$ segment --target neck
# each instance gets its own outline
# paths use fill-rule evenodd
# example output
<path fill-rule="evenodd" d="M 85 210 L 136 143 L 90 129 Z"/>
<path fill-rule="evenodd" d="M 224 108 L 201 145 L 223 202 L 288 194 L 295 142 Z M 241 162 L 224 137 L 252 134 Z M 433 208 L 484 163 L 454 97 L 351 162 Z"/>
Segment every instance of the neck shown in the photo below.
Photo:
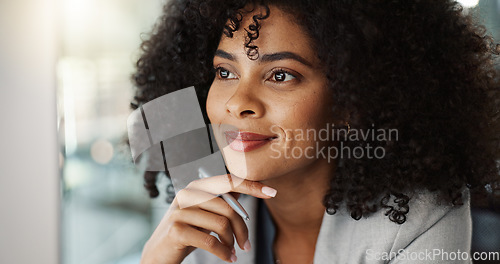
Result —
<path fill-rule="evenodd" d="M 263 183 L 279 190 L 275 198 L 264 200 L 274 221 L 277 229 L 277 236 L 292 241 L 299 239 L 302 241 L 315 244 L 318 236 L 325 210 L 322 202 L 324 197 L 330 186 L 330 179 L 334 171 L 335 166 L 325 160 L 317 160 L 312 164 L 303 169 L 274 179 L 263 181 Z"/>

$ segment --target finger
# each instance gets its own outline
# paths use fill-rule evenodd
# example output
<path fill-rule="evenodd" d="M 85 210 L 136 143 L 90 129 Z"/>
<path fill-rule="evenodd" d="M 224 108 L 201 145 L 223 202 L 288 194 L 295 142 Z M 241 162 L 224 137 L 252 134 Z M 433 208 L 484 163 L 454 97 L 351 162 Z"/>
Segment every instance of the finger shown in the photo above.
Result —
<path fill-rule="evenodd" d="M 180 209 L 182 209 L 197 205 L 206 202 L 215 198 L 219 198 L 216 195 L 200 190 L 186 187 L 178 192 L 176 196 L 176 200 L 178 205 Z"/>
<path fill-rule="evenodd" d="M 217 233 L 222 243 L 232 249 L 234 246 L 233 228 L 232 227 L 231 220 L 226 217 L 219 214 L 199 209 L 188 208 L 183 210 L 178 210 L 172 214 L 172 219 L 177 222 L 181 222 L 201 229 L 201 231 L 208 230 Z"/>
<path fill-rule="evenodd" d="M 220 198 L 214 199 L 198 205 L 196 206 L 199 208 L 206 211 L 215 213 L 220 215 L 230 220 L 231 227 L 237 242 L 241 249 L 242 249 L 248 252 L 251 246 L 248 237 L 248 229 L 245 222 L 241 216 L 235 212 L 233 208 L 231 208 L 227 202 Z"/>
<path fill-rule="evenodd" d="M 226 217 L 230 220 L 234 235 L 240 248 L 246 251 L 249 251 L 251 246 L 248 237 L 248 230 L 246 225 L 242 218 L 229 206 L 229 204 L 222 199 L 206 192 L 195 189 L 185 188 L 178 193 L 176 199 L 178 202 L 180 208 L 184 208 L 193 206 L 198 207 L 203 210 L 215 213 Z"/>
<path fill-rule="evenodd" d="M 177 223 L 171 226 L 173 235 L 178 238 L 179 243 L 186 247 L 191 246 L 203 249 L 213 254 L 218 257 L 224 261 L 231 262 L 236 262 L 236 256 L 232 252 L 232 248 L 222 244 L 218 239 L 211 235 L 207 234 L 188 225 Z"/>
<path fill-rule="evenodd" d="M 229 204 L 219 197 L 216 199 L 211 199 L 202 203 L 200 203 L 192 207 L 196 207 L 202 210 L 206 211 L 225 217 L 230 220 L 231 227 L 237 242 L 242 250 L 249 251 L 251 246 L 248 237 L 248 229 L 244 221 L 238 213 L 234 211 L 234 209 L 229 206 Z M 184 194 L 192 198 L 192 200 L 200 200 L 200 198 L 196 198 L 197 195 L 201 195 L 201 197 L 204 197 L 204 192 L 190 189 L 186 189 L 183 194 Z M 219 234 L 219 232 L 215 231 L 213 227 L 211 228 L 207 228 L 202 224 L 197 224 L 200 222 L 190 222 L 191 224 L 196 225 L 200 227 L 203 225 L 202 229 L 210 229 Z M 234 245 L 234 241 L 231 234 L 231 245 Z M 202 219 L 198 217 L 194 217 L 192 218 Z M 230 238 L 226 238 L 225 237 L 226 241 Z"/>
<path fill-rule="evenodd" d="M 231 174 L 226 174 L 222 175 L 214 176 L 207 178 L 192 181 L 186 188 L 201 190 L 213 194 L 217 195 L 223 193 L 234 192 L 242 193 L 261 198 L 267 199 L 275 196 L 277 192 L 276 190 L 259 182 L 255 181 L 251 181 L 244 179 L 239 178 Z"/>
<path fill-rule="evenodd" d="M 240 183 L 242 184 L 235 185 L 233 189 L 230 191 L 241 193 L 245 193 L 254 196 L 250 193 L 259 194 L 258 198 L 271 198 L 276 196 L 277 192 L 277 190 L 273 188 L 263 184 L 257 181 L 253 181 L 245 180 Z"/>

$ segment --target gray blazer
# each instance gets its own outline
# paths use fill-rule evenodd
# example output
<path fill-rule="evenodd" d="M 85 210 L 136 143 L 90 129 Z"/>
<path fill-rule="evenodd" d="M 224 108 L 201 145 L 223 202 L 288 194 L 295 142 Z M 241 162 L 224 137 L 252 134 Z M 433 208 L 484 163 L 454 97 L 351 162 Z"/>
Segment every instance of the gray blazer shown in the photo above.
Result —
<path fill-rule="evenodd" d="M 471 230 L 470 201 L 468 189 L 463 191 L 464 205 L 455 207 L 447 205 L 435 205 L 434 196 L 428 192 L 422 192 L 412 197 L 409 204 L 410 208 L 406 222 L 401 225 L 391 222 L 382 210 L 368 217 L 357 221 L 353 219 L 343 210 L 332 216 L 325 213 L 315 249 L 314 264 L 388 263 L 473 263 L 469 260 L 462 260 L 470 255 Z M 247 224 L 250 236 L 250 242 L 254 246 L 248 254 L 235 246 L 238 259 L 236 263 L 255 264 L 255 239 L 257 204 L 257 198 L 249 196 L 240 197 L 240 202 L 250 215 L 250 220 Z M 201 249 L 196 249 L 181 263 L 186 264 L 205 264 L 226 263 L 210 253 Z"/>

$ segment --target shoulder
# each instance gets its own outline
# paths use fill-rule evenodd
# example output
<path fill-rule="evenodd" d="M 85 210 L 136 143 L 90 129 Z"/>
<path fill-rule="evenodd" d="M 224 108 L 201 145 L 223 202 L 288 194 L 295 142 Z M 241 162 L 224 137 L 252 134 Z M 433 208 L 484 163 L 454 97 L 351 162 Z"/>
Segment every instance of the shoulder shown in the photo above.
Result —
<path fill-rule="evenodd" d="M 451 247 L 454 242 L 457 247 L 465 242 L 470 246 L 471 230 L 470 197 L 468 189 L 463 191 L 463 205 L 456 205 L 456 206 L 440 204 L 436 203 L 436 197 L 433 193 L 427 192 L 423 192 L 419 193 L 413 197 L 408 216 L 407 222 L 400 226 L 393 248 L 403 248 L 415 243 L 417 239 L 422 240 L 427 239 L 430 245 L 434 245 L 444 242 Z"/>
<path fill-rule="evenodd" d="M 415 255 L 419 254 L 423 256 L 421 263 L 429 262 L 430 263 L 471 263 L 465 260 L 461 262 L 457 259 L 450 258 L 461 253 L 463 257 L 470 253 L 472 230 L 472 223 L 470 211 L 470 196 L 467 188 L 462 192 L 463 198 L 463 205 L 451 206 L 453 205 L 442 205 L 436 204 L 435 195 L 427 192 L 418 194 L 408 215 L 408 225 L 403 224 L 400 228 L 395 239 L 391 252 L 398 252 L 392 263 L 403 263 L 411 254 Z"/>
<path fill-rule="evenodd" d="M 368 217 L 357 220 L 352 219 L 345 211 L 334 215 L 325 214 L 318 241 L 315 263 L 326 263 L 327 259 L 335 258 L 347 263 L 386 263 L 390 260 L 396 260 L 399 254 L 413 252 L 430 251 L 437 249 L 444 251 L 465 251 L 469 252 L 472 231 L 468 190 L 464 190 L 463 195 L 464 204 L 459 206 L 446 205 L 436 203 L 436 194 L 426 191 L 418 192 L 411 198 L 406 222 L 400 225 L 390 221 L 382 210 Z"/>

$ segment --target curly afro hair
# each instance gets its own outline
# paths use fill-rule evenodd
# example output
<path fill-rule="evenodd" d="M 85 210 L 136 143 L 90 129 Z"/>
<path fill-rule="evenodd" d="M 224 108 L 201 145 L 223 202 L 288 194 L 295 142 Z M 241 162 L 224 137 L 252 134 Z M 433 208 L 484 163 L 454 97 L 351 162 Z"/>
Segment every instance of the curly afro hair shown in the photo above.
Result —
<path fill-rule="evenodd" d="M 343 206 L 355 220 L 382 209 L 392 222 L 405 223 L 409 208 L 408 204 L 415 190 L 427 190 L 437 193 L 440 202 L 458 205 L 462 204 L 462 190 L 467 187 L 473 190 L 482 190 L 486 184 L 498 181 L 500 153 L 500 96 L 498 72 L 494 64 L 500 49 L 482 26 L 475 25 L 473 17 L 462 12 L 462 7 L 454 1 L 415 0 L 411 1 L 371 1 L 281 0 L 273 1 L 171 0 L 164 8 L 162 18 L 142 45 L 142 54 L 137 63 L 137 70 L 133 77 L 137 92 L 131 105 L 133 109 L 157 97 L 188 86 L 195 86 L 203 110 L 208 90 L 215 76 L 212 63 L 215 51 L 223 34 L 229 37 L 237 30 L 246 30 L 248 35 L 246 45 L 248 58 L 258 57 L 258 47 L 251 42 L 259 37 L 260 22 L 269 16 L 269 5 L 275 6 L 292 15 L 313 41 L 334 98 L 333 110 L 345 114 L 350 126 L 357 129 L 397 129 L 400 136 L 397 141 L 365 141 L 345 140 L 344 145 L 352 149 L 369 144 L 374 147 L 382 147 L 387 155 L 382 159 L 356 158 L 342 158 L 337 160 L 337 168 L 323 202 L 327 212 L 333 215 Z M 253 17 L 253 24 L 248 28 L 240 28 L 242 19 L 248 11 L 244 9 L 249 4 L 267 7 L 265 12 Z M 158 172 L 145 172 L 145 185 L 153 198 L 159 194 L 155 184 Z"/>

